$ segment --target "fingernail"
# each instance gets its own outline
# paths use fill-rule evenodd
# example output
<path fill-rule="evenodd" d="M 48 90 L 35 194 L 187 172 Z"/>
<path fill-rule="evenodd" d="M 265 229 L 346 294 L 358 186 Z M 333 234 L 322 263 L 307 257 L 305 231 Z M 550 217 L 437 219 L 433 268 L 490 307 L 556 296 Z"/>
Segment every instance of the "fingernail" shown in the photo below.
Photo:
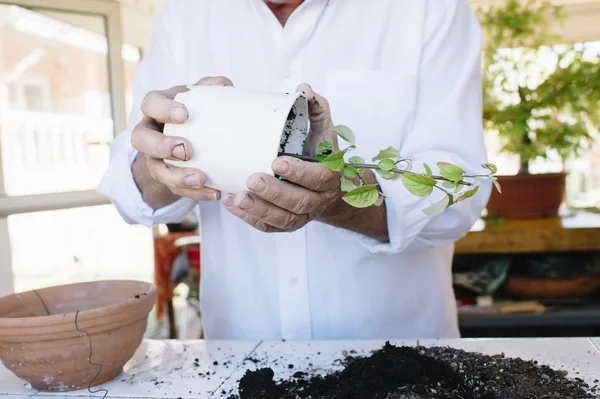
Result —
<path fill-rule="evenodd" d="M 249 210 L 253 208 L 255 203 L 253 199 L 250 196 L 246 195 L 245 195 L 240 204 L 240 208 L 245 210 Z"/>
<path fill-rule="evenodd" d="M 180 160 L 186 160 L 186 154 L 184 144 L 178 144 L 173 148 L 172 153 L 173 157 L 174 157 Z"/>
<path fill-rule="evenodd" d="M 182 106 L 175 106 L 171 108 L 170 113 L 171 117 L 174 121 L 183 122 L 189 119 L 189 114 L 186 108 Z"/>
<path fill-rule="evenodd" d="M 281 159 L 277 159 L 274 164 L 274 171 L 277 173 L 281 175 L 285 174 L 290 170 L 290 166 L 289 162 L 286 161 Z"/>
<path fill-rule="evenodd" d="M 224 205 L 228 207 L 230 207 L 233 205 L 234 201 L 234 196 L 230 194 L 228 194 L 223 200 Z"/>
<path fill-rule="evenodd" d="M 213 201 L 213 202 L 218 200 L 218 194 L 216 193 L 211 193 L 209 194 L 208 195 L 208 199 L 209 201 Z"/>
<path fill-rule="evenodd" d="M 196 174 L 192 174 L 188 176 L 187 176 L 184 181 L 185 184 L 190 187 L 200 187 L 200 176 Z"/>
<path fill-rule="evenodd" d="M 256 176 L 251 176 L 248 183 L 248 187 L 252 190 L 255 191 L 262 192 L 266 186 L 266 183 L 263 178 Z"/>

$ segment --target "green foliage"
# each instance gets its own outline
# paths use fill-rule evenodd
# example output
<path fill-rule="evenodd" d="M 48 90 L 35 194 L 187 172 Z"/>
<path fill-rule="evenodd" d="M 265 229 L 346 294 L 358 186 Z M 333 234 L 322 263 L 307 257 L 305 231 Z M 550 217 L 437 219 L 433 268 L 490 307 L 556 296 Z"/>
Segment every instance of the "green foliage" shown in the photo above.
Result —
<path fill-rule="evenodd" d="M 325 141 L 318 144 L 318 151 L 320 154 L 327 155 L 332 153 L 334 148 L 333 149 L 333 144 L 329 141 Z"/>
<path fill-rule="evenodd" d="M 520 173 L 529 173 L 529 163 L 537 158 L 546 159 L 554 152 L 564 161 L 586 147 L 600 123 L 600 55 L 591 53 L 585 44 L 553 45 L 562 39 L 553 32 L 556 21 L 559 25 L 566 19 L 562 9 L 544 0 L 505 0 L 504 3 L 479 10 L 480 22 L 488 40 L 484 52 L 483 86 L 484 90 L 484 107 L 483 114 L 486 130 L 490 132 L 497 132 L 502 141 L 502 151 L 520 156 L 521 166 Z"/>
<path fill-rule="evenodd" d="M 338 136 L 351 145 L 355 145 L 355 136 L 351 129 L 346 126 L 342 125 L 338 125 L 333 128 L 334 134 L 335 132 Z"/>
<path fill-rule="evenodd" d="M 342 171 L 346 166 L 344 158 L 344 151 L 339 151 L 328 156 L 321 161 L 327 168 L 333 171 Z"/>
<path fill-rule="evenodd" d="M 478 177 L 485 177 L 493 179 L 496 168 L 494 164 L 485 164 L 481 166 L 485 174 L 468 176 L 463 168 L 446 162 L 438 162 L 439 174 L 434 175 L 430 165 L 424 164 L 425 173 L 411 172 L 412 162 L 400 156 L 399 150 L 391 146 L 379 152 L 372 160 L 375 164 L 366 164 L 363 158 L 356 156 L 350 157 L 346 163 L 345 157 L 348 151 L 354 149 L 355 136 L 351 129 L 346 126 L 337 126 L 332 130 L 351 145 L 347 148 L 331 154 L 334 145 L 330 142 L 320 143 L 318 147 L 319 153 L 314 159 L 329 169 L 340 173 L 340 188 L 345 194 L 342 199 L 354 207 L 361 208 L 381 205 L 385 198 L 376 185 L 364 183 L 363 174 L 366 170 L 373 170 L 386 180 L 401 180 L 404 187 L 413 195 L 421 197 L 426 197 L 432 194 L 435 188 L 445 193 L 441 200 L 422 210 L 428 215 L 434 216 L 439 214 L 452 205 L 475 195 L 479 187 L 468 180 Z"/>
<path fill-rule="evenodd" d="M 364 186 L 356 188 L 344 195 L 343 198 L 346 202 L 355 207 L 360 208 L 364 208 L 369 207 L 373 205 L 378 201 L 380 194 L 376 186 L 372 185 L 364 185 Z"/>
<path fill-rule="evenodd" d="M 382 150 L 374 157 L 372 159 L 373 162 L 380 160 L 382 160 L 388 158 L 397 158 L 400 156 L 399 151 L 391 146 L 387 148 L 383 150 Z"/>

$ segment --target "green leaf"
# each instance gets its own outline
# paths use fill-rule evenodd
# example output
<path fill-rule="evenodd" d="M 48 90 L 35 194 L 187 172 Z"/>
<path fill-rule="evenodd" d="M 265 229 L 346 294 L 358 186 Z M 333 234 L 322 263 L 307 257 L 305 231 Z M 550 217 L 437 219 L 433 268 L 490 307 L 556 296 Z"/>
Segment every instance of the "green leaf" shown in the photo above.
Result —
<path fill-rule="evenodd" d="M 387 171 L 379 169 L 375 169 L 375 172 L 385 179 L 388 180 L 397 180 L 401 178 L 402 174 L 389 171 Z"/>
<path fill-rule="evenodd" d="M 437 182 L 433 179 L 425 176 L 412 174 L 403 174 L 401 178 L 404 185 L 408 191 L 414 195 L 424 197 L 429 195 L 433 192 L 433 187 Z"/>
<path fill-rule="evenodd" d="M 442 186 L 449 189 L 454 189 L 458 186 L 457 185 L 455 182 L 445 181 L 443 183 L 442 181 Z"/>
<path fill-rule="evenodd" d="M 488 163 L 482 165 L 483 167 L 489 169 L 492 174 L 498 173 L 497 172 L 497 168 L 494 164 Z"/>
<path fill-rule="evenodd" d="M 358 156 L 353 156 L 349 158 L 348 163 L 353 164 L 364 164 L 365 162 L 363 158 Z M 363 168 L 357 168 L 357 172 L 360 173 L 362 173 L 366 170 Z"/>
<path fill-rule="evenodd" d="M 348 127 L 344 125 L 338 125 L 333 128 L 333 132 L 337 134 L 338 136 L 351 145 L 355 145 L 355 136 L 352 130 Z"/>
<path fill-rule="evenodd" d="M 358 174 L 358 173 L 357 169 L 351 166 L 345 166 L 343 170 L 345 175 L 349 178 L 355 178 Z"/>
<path fill-rule="evenodd" d="M 440 168 L 440 169 L 447 166 L 455 166 L 447 162 L 443 162 L 441 161 L 437 163 L 438 168 Z"/>
<path fill-rule="evenodd" d="M 315 157 L 315 158 L 317 161 L 322 163 L 328 156 L 324 154 L 317 154 Z"/>
<path fill-rule="evenodd" d="M 465 186 L 461 184 L 456 184 L 456 186 L 454 190 L 455 193 L 459 193 Z"/>
<path fill-rule="evenodd" d="M 440 168 L 440 175 L 448 180 L 457 181 L 461 180 L 464 173 L 463 169 L 457 166 L 449 164 L 445 165 Z"/>
<path fill-rule="evenodd" d="M 445 195 L 441 200 L 424 209 L 423 210 L 424 213 L 430 216 L 435 216 L 440 214 L 446 209 L 450 206 L 451 196 L 449 195 Z"/>
<path fill-rule="evenodd" d="M 349 158 L 348 163 L 353 164 L 364 164 L 365 162 L 363 158 L 358 156 L 353 156 Z"/>
<path fill-rule="evenodd" d="M 425 174 L 427 177 L 431 177 L 432 175 L 432 171 L 430 167 L 428 167 L 430 166 L 424 163 L 424 167 L 426 172 Z"/>
<path fill-rule="evenodd" d="M 380 151 L 377 156 L 373 157 L 372 159 L 373 163 L 375 161 L 382 160 L 387 158 L 391 158 L 394 159 L 399 157 L 400 155 L 399 151 L 391 146 L 381 151 Z"/>
<path fill-rule="evenodd" d="M 387 158 L 382 160 L 378 163 L 378 167 L 383 170 L 385 171 L 389 171 L 395 168 L 395 162 L 391 159 Z"/>
<path fill-rule="evenodd" d="M 455 200 L 455 203 L 462 201 L 475 195 L 479 188 L 479 186 L 475 186 L 475 187 L 471 189 L 466 191 L 460 196 Z"/>
<path fill-rule="evenodd" d="M 496 178 L 493 178 L 492 181 L 496 189 L 500 194 L 502 193 L 500 184 Z"/>
<path fill-rule="evenodd" d="M 356 188 L 355 184 L 351 181 L 347 179 L 343 176 L 342 175 L 340 179 L 341 181 L 340 189 L 344 192 L 348 192 L 353 190 Z"/>
<path fill-rule="evenodd" d="M 345 166 L 345 162 L 344 158 L 345 152 L 343 151 L 339 151 L 326 157 L 321 163 L 326 166 L 330 170 L 338 172 L 343 170 Z"/>
<path fill-rule="evenodd" d="M 355 189 L 349 192 L 342 197 L 344 201 L 353 206 L 357 208 L 365 208 L 374 205 L 378 200 L 380 194 L 375 185 L 366 185 Z"/>
<path fill-rule="evenodd" d="M 319 143 L 318 148 L 318 152 L 321 154 L 329 155 L 330 154 L 333 152 L 333 146 L 332 142 L 328 141 L 324 141 L 324 142 Z"/>

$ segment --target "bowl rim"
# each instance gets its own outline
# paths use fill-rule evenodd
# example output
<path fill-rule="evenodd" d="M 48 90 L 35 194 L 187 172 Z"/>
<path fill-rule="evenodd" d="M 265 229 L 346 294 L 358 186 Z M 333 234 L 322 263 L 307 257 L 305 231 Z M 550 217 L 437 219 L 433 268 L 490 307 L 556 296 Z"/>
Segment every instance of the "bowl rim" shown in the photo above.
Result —
<path fill-rule="evenodd" d="M 155 298 L 157 292 L 157 288 L 155 284 L 143 281 L 135 280 L 98 280 L 94 281 L 80 282 L 68 284 L 57 285 L 15 293 L 0 297 L 0 301 L 7 298 L 34 292 L 34 291 L 41 292 L 48 289 L 52 289 L 104 283 L 115 283 L 119 284 L 126 283 L 137 283 L 146 287 L 146 291 L 143 299 L 134 297 L 112 304 L 79 311 L 78 319 L 89 319 L 93 316 L 99 313 L 113 312 L 119 309 L 126 308 L 137 303 L 146 302 L 151 298 Z M 77 311 L 40 316 L 28 317 L 0 317 L 0 327 L 31 324 L 36 325 L 47 325 L 72 324 Z"/>

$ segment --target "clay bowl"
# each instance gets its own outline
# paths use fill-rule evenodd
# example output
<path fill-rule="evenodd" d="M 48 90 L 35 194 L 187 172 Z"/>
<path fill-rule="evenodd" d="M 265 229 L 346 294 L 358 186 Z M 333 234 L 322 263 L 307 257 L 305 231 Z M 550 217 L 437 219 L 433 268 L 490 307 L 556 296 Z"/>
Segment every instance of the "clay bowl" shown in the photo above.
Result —
<path fill-rule="evenodd" d="M 99 281 L 46 288 L 8 296 L 0 298 L 0 358 L 5 367 L 40 391 L 59 392 L 83 389 L 109 381 L 118 376 L 126 362 L 130 360 L 141 343 L 147 326 L 148 316 L 155 302 L 156 288 L 152 284 L 134 281 Z M 90 338 L 93 350 L 90 360 Z"/>
<path fill-rule="evenodd" d="M 568 277 L 532 277 L 510 276 L 506 282 L 506 290 L 514 296 L 523 298 L 550 299 L 581 297 L 585 297 L 595 294 L 600 288 L 600 275 L 587 275 Z"/>

